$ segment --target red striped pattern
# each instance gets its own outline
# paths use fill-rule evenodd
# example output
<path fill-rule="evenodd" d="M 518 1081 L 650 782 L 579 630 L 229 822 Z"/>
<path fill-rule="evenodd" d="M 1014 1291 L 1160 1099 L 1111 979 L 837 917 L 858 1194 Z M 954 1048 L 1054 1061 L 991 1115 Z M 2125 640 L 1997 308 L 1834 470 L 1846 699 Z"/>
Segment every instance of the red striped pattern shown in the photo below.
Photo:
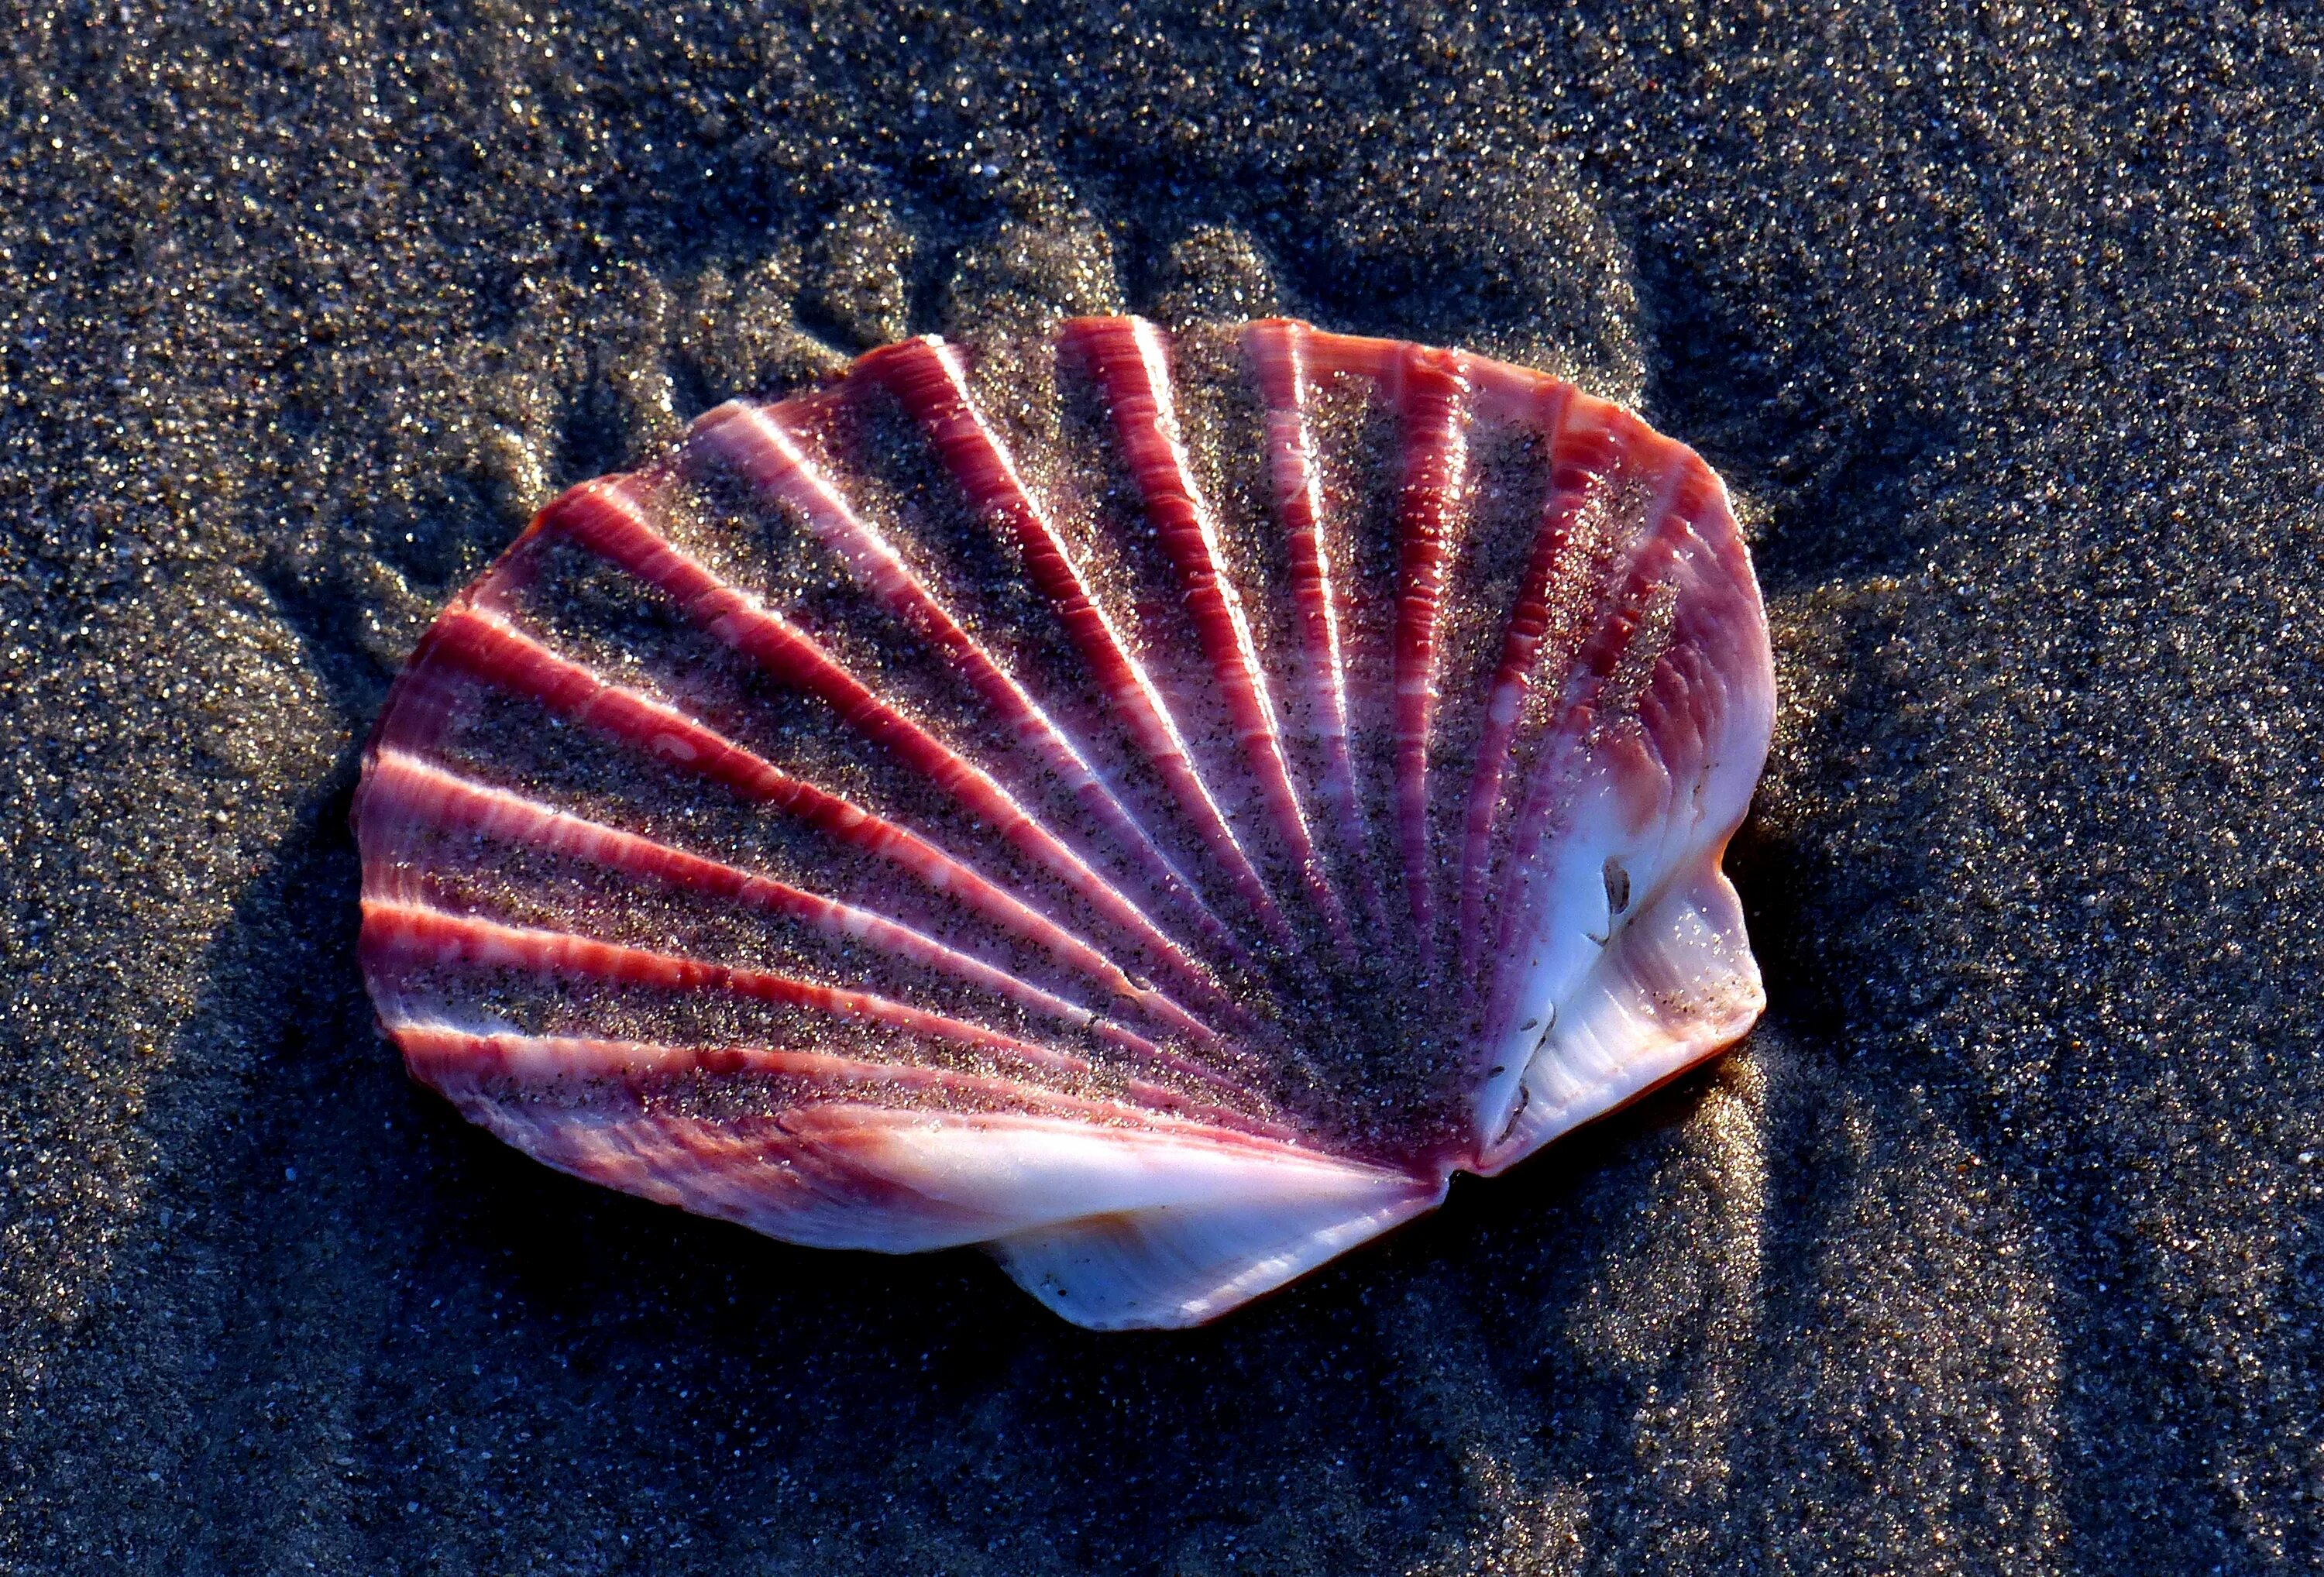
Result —
<path fill-rule="evenodd" d="M 1304 882 L 1336 933 L 1345 937 L 1345 916 L 1323 876 L 1281 747 L 1277 726 L 1239 592 L 1222 566 L 1216 531 L 1195 486 L 1178 434 L 1171 400 L 1166 347 L 1154 326 L 1134 318 L 1077 319 L 1066 325 L 1060 340 L 1068 352 L 1082 358 L 1102 387 L 1123 455 L 1162 549 L 1171 561 L 1213 682 L 1224 698 L 1245 762 L 1259 788 L 1277 835 L 1301 869 Z M 1252 898 L 1263 923 L 1286 945 L 1292 937 L 1271 895 L 1260 891 Z"/>
<path fill-rule="evenodd" d="M 849 727 L 885 750 L 997 833 L 1001 839 L 1057 878 L 1159 967 L 1184 980 L 1202 981 L 1202 969 L 1143 913 L 982 770 L 951 749 L 851 674 L 804 633 L 661 539 L 644 518 L 633 480 L 588 484 L 572 491 L 546 512 L 542 540 L 561 536 L 576 541 L 669 595 L 689 617 L 776 678 L 825 702 Z"/>
<path fill-rule="evenodd" d="M 1021 552 L 1028 577 L 1056 614 L 1107 703 L 1165 784 L 1177 810 L 1194 827 L 1209 855 L 1223 868 L 1235 890 L 1256 908 L 1268 901 L 1257 871 L 1237 842 L 1210 789 L 1200 780 L 1176 722 L 1148 673 L 1092 595 L 1066 547 L 1024 486 L 1016 466 L 991 428 L 976 410 L 958 350 L 923 337 L 874 351 L 857 363 L 857 374 L 890 391 L 922 427 L 973 511 L 999 521 Z"/>
<path fill-rule="evenodd" d="M 1043 770 L 1060 780 L 1154 890 L 1186 913 L 1207 937 L 1224 942 L 1226 931 L 1077 750 L 1019 683 L 948 612 L 889 543 L 853 512 L 835 485 L 809 461 L 794 430 L 777 411 L 732 403 L 710 413 L 695 426 L 691 447 L 724 456 L 773 495 L 795 506 L 819 537 L 840 555 L 873 596 L 944 652 Z M 665 581 L 635 566 L 632 572 L 663 586 L 724 635 L 721 620 L 758 629 L 770 618 L 740 589 L 720 585 L 706 569 L 660 543 L 633 508 L 623 520 L 597 520 L 586 528 L 601 533 L 608 557 L 638 551 L 667 575 Z M 825 681 L 839 687 L 853 684 L 843 677 Z"/>
<path fill-rule="evenodd" d="M 366 902 L 361 944 L 366 968 L 376 978 L 392 978 L 413 967 L 503 969 L 607 984 L 675 992 L 712 991 L 826 1018 L 881 1025 L 936 1043 L 984 1053 L 1056 1074 L 1086 1074 L 1087 1063 L 1018 1038 L 866 992 L 844 990 L 770 971 L 745 968 L 612 943 L 573 933 L 513 926 L 418 905 Z"/>
<path fill-rule="evenodd" d="M 485 838 L 537 847 L 570 858 L 779 915 L 838 942 L 865 946 L 919 968 L 952 977 L 1039 1014 L 1094 1033 L 1142 1056 L 1161 1056 L 1154 1043 L 1099 1018 L 1091 1008 L 1041 990 L 1004 968 L 958 950 L 884 916 L 642 836 L 559 811 L 512 791 L 467 779 L 392 750 L 378 756 L 373 779 L 375 816 L 406 816 L 416 825 L 470 832 Z M 1112 1001 L 1148 1019 L 1157 1028 L 1204 1046 L 1217 1043 L 1219 1034 L 1159 991 L 1137 988 L 1118 968 L 1104 964 L 1090 982 Z"/>
<path fill-rule="evenodd" d="M 798 819 L 836 841 L 879 857 L 995 927 L 1033 943 L 1067 967 L 1101 977 L 1122 972 L 1108 956 L 923 837 L 818 787 L 792 777 L 680 711 L 563 659 L 494 615 L 472 607 L 447 612 L 431 630 L 410 671 L 425 677 L 445 669 L 460 671 L 493 688 L 534 700 L 550 710 Z M 1232 1011 L 1209 980 L 1190 973 L 1185 983 L 1224 1010 Z M 381 733 L 384 742 L 410 745 L 392 713 Z"/>
<path fill-rule="evenodd" d="M 1549 500 L 1509 619 L 1485 710 L 1464 820 L 1461 867 L 1460 952 L 1463 978 L 1473 982 L 1481 963 L 1482 932 L 1493 830 L 1501 804 L 1509 752 L 1534 678 L 1534 666 L 1548 627 L 1550 583 L 1572 549 L 1575 518 L 1596 482 L 1595 475 L 1573 464 L 1563 420 L 1572 391 L 1561 386 L 1545 391 L 1534 416 L 1562 464 L 1554 462 Z"/>
<path fill-rule="evenodd" d="M 863 1099 L 887 1090 L 927 1100 L 932 1105 L 1063 1115 L 1093 1121 L 1148 1126 L 1175 1120 L 1221 1131 L 1224 1143 L 1241 1134 L 1278 1142 L 1295 1138 L 1292 1130 L 1138 1080 L 1125 1083 L 1121 1101 L 1076 1097 L 1041 1084 L 938 1066 L 867 1061 L 822 1052 L 745 1046 L 695 1046 L 462 1030 L 433 1022 L 391 1025 L 389 1032 L 413 1065 L 438 1079 L 473 1084 L 496 1080 L 537 1086 L 565 1081 L 632 1083 L 738 1075 L 788 1080 L 821 1091 L 828 1100 Z"/>
<path fill-rule="evenodd" d="M 1021 421 L 964 349 L 923 337 L 865 355 L 835 384 L 788 401 L 719 406 L 652 469 L 574 487 L 435 622 L 398 681 L 366 756 L 355 816 L 364 855 L 364 968 L 410 1070 L 515 1143 L 566 1169 L 802 1240 L 905 1247 L 974 1240 L 980 1208 L 896 1184 L 870 1159 L 904 1133 L 1031 1145 L 1071 1173 L 1064 1131 L 1170 1137 L 1140 1157 L 1234 1156 L 1263 1194 L 1275 1165 L 1308 1165 L 1287 1190 L 1411 1180 L 1377 1219 L 1399 1219 L 1457 1166 L 1502 1166 L 1552 1131 L 1522 1112 L 1526 1034 L 1591 985 L 1588 954 L 1673 893 L 1720 893 L 1719 853 L 1746 808 L 1773 715 L 1764 613 L 1722 488 L 1694 454 L 1558 379 L 1467 355 L 1271 320 L 1214 335 L 1209 348 L 1240 355 L 1248 403 L 1176 398 L 1169 336 L 1135 318 L 1065 323 L 1047 352 L 1102 409 L 1095 460 L 1044 451 L 1082 431 L 1054 410 Z M 1757 977 L 1727 982 L 1719 1028 L 1642 1027 L 1640 1059 L 1697 1055 L 1735 1032 Z M 672 1115 L 656 1092 L 744 1081 L 780 1111 L 730 1120 Z M 1480 509 L 1499 479 L 1486 429 L 1545 456 L 1537 495 Z M 1246 410 L 1259 429 L 1218 447 L 1181 423 L 1210 410 Z M 1625 935 L 1624 978 L 1647 980 L 1669 920 Z M 612 759 L 619 780 L 578 790 L 570 762 Z M 875 475 L 859 447 L 876 432 L 908 435 Z M 1272 1286 L 1248 1264 L 1220 1269 L 1221 1285 Z M 1732 894 L 1687 911 L 1729 926 Z M 760 936 L 781 967 L 733 960 Z M 1210 456 L 1258 456 L 1253 483 Z M 898 653 L 855 634 L 908 629 Z M 1085 1231 L 1068 1185 L 1055 1219 Z M 733 654 L 697 672 L 705 638 Z M 1544 958 L 1580 960 L 1545 987 Z"/>

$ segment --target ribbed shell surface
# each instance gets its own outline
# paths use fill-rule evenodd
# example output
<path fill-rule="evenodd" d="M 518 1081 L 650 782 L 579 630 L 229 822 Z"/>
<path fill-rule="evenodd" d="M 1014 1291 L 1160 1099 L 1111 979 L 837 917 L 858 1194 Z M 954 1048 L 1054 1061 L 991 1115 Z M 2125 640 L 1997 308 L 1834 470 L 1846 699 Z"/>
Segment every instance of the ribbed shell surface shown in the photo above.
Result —
<path fill-rule="evenodd" d="M 1759 593 L 1719 479 L 1685 447 L 1553 377 L 1466 355 L 1272 321 L 1173 335 L 1130 318 L 1072 320 L 1048 342 L 967 348 L 922 337 L 867 354 L 832 386 L 776 403 L 720 406 L 659 463 L 567 492 L 430 628 L 398 682 L 365 759 L 355 817 L 364 861 L 363 962 L 382 1022 L 416 1075 L 503 1139 L 563 1170 L 801 1243 L 900 1251 L 980 1242 L 1052 1309 L 1092 1327 L 1194 1324 L 1439 1202 L 1452 1170 L 1493 1173 L 1736 1039 L 1763 1002 L 1721 852 L 1746 810 L 1769 742 L 1774 685 Z"/>

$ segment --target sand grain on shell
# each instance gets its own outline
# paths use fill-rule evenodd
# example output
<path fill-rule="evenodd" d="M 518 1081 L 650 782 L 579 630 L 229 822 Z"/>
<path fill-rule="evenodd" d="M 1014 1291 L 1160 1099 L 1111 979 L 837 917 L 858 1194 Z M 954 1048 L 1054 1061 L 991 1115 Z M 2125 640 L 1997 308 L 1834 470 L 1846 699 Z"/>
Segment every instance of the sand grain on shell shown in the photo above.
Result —
<path fill-rule="evenodd" d="M 0 147 L 0 707 L 5 707 L 0 1121 L 0 1564 L 13 1571 L 1612 1571 L 1618 1569 L 2292 1572 L 2324 1560 L 2318 1050 L 2318 528 L 2324 523 L 2319 39 L 2305 17 L 2190 6 L 2071 20 L 1840 5 L 1767 22 L 1699 8 L 1584 7 L 1547 21 L 1355 5 L 1282 21 L 1148 5 L 1074 18 L 729 6 L 484 12 L 28 10 L 6 44 Z M 1756 530 L 1789 710 L 1738 869 L 1775 1003 L 1753 1051 L 1216 1332 L 1124 1345 L 1047 1326 L 973 1259 L 900 1264 L 796 1253 L 535 1175 L 409 1089 L 372 1033 L 353 961 L 352 753 L 416 632 L 551 488 L 613 466 L 718 396 L 795 386 L 876 336 L 1101 304 L 1194 316 L 1222 301 L 1532 361 L 1643 407 L 1735 480 Z"/>

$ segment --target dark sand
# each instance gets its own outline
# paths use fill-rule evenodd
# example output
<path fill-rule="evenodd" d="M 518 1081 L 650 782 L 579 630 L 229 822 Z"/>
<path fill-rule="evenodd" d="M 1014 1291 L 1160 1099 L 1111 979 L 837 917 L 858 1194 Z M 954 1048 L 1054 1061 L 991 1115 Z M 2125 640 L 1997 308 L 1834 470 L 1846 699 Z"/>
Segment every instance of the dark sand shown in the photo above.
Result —
<path fill-rule="evenodd" d="M 2316 23 L 2207 4 L 2046 23 L 2051 7 L 1856 5 L 1764 24 L 1725 5 L 1572 6 L 1549 22 L 1350 9 L 1259 25 L 1148 4 L 1091 14 L 767 8 L 253 7 L 229 25 L 114 1 L 9 14 L 0 193 L 0 662 L 5 1077 L 0 1080 L 0 1572 L 2312 1572 L 2324 1565 L 2324 1075 L 2313 1026 L 2324 887 L 2318 549 L 2324 532 L 2324 81 Z M 1773 1002 L 1747 1050 L 1284 1294 L 1200 1333 L 1096 1337 L 1057 1323 L 970 1252 L 900 1261 L 798 1250 L 556 1178 L 466 1129 L 409 1084 L 373 1031 L 352 957 L 355 865 L 345 819 L 356 746 L 417 630 L 550 488 L 616 463 L 718 393 L 781 384 L 903 328 L 991 327 L 1047 305 L 1240 313 L 1268 305 L 1569 368 L 1701 447 L 1733 482 L 1755 531 L 1786 698 L 1769 779 L 1735 858 Z"/>

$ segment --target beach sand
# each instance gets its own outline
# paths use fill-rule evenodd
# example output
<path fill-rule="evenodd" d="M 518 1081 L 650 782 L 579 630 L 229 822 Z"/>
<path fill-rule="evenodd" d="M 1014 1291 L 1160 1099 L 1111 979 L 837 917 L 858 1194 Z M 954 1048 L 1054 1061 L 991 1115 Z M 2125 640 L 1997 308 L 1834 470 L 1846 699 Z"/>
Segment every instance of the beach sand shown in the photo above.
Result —
<path fill-rule="evenodd" d="M 1238 20 L 1230 8 L 578 7 L 104 5 L 13 12 L 0 100 L 0 1572 L 659 1573 L 2254 1572 L 2324 1568 L 2324 1079 L 2312 1026 L 2324 890 L 2318 546 L 2324 536 L 2324 30 L 2276 11 L 2165 5 L 2052 22 L 2046 7 L 1571 5 L 1545 19 L 1422 5 Z M 1268 309 L 1532 361 L 1641 407 L 1723 470 L 1751 531 L 1774 625 L 1784 709 L 1758 809 L 1732 853 L 1772 1006 L 1738 1053 L 1286 1292 L 1199 1333 L 1095 1336 L 1057 1323 L 972 1252 L 898 1260 L 796 1250 L 562 1179 L 500 1148 L 410 1084 L 374 1028 L 355 963 L 354 760 L 390 677 L 432 613 L 557 487 L 618 464 L 727 392 L 787 387 L 898 333 L 1106 307 L 1233 318 Z"/>

